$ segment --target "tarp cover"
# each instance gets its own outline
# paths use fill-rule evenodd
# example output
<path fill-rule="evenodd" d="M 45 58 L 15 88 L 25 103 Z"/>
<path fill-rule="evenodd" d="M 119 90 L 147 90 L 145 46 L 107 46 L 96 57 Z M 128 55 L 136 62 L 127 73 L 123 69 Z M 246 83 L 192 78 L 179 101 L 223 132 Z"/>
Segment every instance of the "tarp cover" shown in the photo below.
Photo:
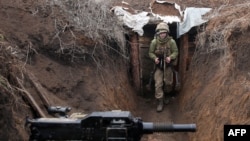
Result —
<path fill-rule="evenodd" d="M 120 21 L 128 27 L 132 29 L 132 30 L 136 32 L 141 36 L 142 36 L 144 32 L 143 30 L 143 26 L 147 24 L 149 21 L 150 17 L 148 15 L 147 17 L 148 13 L 149 12 L 143 12 L 136 14 L 132 14 L 123 9 L 122 7 L 117 6 L 113 8 L 114 12 L 118 17 Z"/>
<path fill-rule="evenodd" d="M 210 8 L 199 8 L 189 7 L 191 8 L 186 8 L 184 12 L 184 17 L 183 22 L 181 22 L 177 25 L 179 25 L 178 30 L 178 37 L 188 32 L 191 28 L 202 24 L 208 21 L 203 19 L 202 20 L 202 15 L 203 15 L 210 11 L 212 9 Z"/>
<path fill-rule="evenodd" d="M 164 16 L 160 15 L 162 16 L 153 13 L 149 14 L 148 12 L 141 12 L 136 14 L 132 14 L 129 12 L 123 7 L 119 6 L 112 7 L 112 11 L 114 11 L 114 13 L 124 25 L 130 28 L 135 32 L 137 32 L 142 37 L 144 33 L 143 29 L 144 25 L 148 24 L 150 18 L 154 18 L 159 19 L 168 23 L 176 22 L 178 26 L 177 31 L 178 37 L 188 32 L 191 28 L 202 24 L 208 21 L 203 19 L 202 20 L 202 16 L 211 10 L 211 8 L 196 8 L 192 7 L 188 8 L 185 9 L 184 14 L 183 21 L 180 20 L 180 17 L 168 15 Z M 180 11 L 181 14 L 180 7 L 176 4 L 175 3 L 174 7 Z"/>

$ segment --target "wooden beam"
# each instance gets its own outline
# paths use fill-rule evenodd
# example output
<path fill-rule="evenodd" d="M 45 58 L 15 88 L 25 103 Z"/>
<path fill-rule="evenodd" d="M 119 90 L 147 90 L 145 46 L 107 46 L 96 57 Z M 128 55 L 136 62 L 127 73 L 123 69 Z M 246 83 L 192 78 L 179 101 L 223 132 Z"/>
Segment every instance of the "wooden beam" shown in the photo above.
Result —
<path fill-rule="evenodd" d="M 25 74 L 29 77 L 28 78 L 31 82 L 37 91 L 39 95 L 43 102 L 43 104 L 47 107 L 45 108 L 49 108 L 51 106 L 47 97 L 46 98 L 47 93 L 46 95 L 47 90 L 44 88 L 42 86 L 39 82 L 38 78 L 35 77 L 33 73 L 29 72 L 28 72 Z"/>
<path fill-rule="evenodd" d="M 132 33 L 130 41 L 131 43 L 131 59 L 132 71 L 132 75 L 135 88 L 137 92 L 140 92 L 140 85 L 141 87 L 140 80 L 140 68 L 139 55 L 138 38 L 138 34 L 136 33 Z"/>
<path fill-rule="evenodd" d="M 182 34 L 180 47 L 179 51 L 180 49 L 180 60 L 179 64 L 180 63 L 179 67 L 181 84 L 183 84 L 184 81 L 186 76 L 185 77 L 187 68 L 188 54 L 188 47 L 189 49 L 188 40 L 188 34 L 184 34 L 183 36 Z"/>
<path fill-rule="evenodd" d="M 22 93 L 23 95 L 28 101 L 31 105 L 34 111 L 38 113 L 37 114 L 42 118 L 45 118 L 46 116 L 45 114 L 36 101 L 33 97 L 26 89 L 23 85 L 21 81 L 19 81 L 21 80 L 17 78 L 17 81 L 20 87 L 21 87 L 20 91 L 24 92 Z"/>

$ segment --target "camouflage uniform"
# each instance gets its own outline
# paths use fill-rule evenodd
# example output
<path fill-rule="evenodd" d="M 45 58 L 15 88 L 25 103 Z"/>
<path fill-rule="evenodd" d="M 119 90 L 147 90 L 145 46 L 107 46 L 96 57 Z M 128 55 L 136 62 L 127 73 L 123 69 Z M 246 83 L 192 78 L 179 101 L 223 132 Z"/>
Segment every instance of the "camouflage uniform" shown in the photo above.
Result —
<path fill-rule="evenodd" d="M 154 39 L 151 42 L 149 50 L 149 57 L 154 60 L 157 58 L 162 58 L 163 63 L 162 61 L 163 67 L 161 64 L 161 69 L 158 64 L 156 67 L 156 70 L 154 74 L 155 86 L 155 98 L 159 100 L 159 104 L 157 108 L 157 112 L 162 111 L 163 107 L 164 91 L 168 93 L 172 90 L 173 77 L 173 73 L 169 63 L 168 65 L 165 61 L 166 56 L 171 58 L 171 63 L 174 65 L 178 64 L 177 63 L 178 49 L 175 41 L 172 37 L 167 35 L 165 38 L 161 39 L 159 37 L 159 33 L 165 32 L 169 32 L 169 29 L 167 25 L 167 28 L 163 30 L 158 30 L 156 35 Z M 164 89 L 163 91 L 163 84 L 165 84 Z"/>

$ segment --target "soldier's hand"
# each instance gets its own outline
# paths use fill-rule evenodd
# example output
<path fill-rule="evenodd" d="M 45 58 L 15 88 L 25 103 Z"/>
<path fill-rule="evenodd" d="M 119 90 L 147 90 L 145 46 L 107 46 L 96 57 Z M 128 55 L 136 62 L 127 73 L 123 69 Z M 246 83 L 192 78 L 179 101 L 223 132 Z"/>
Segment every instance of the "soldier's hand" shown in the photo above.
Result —
<path fill-rule="evenodd" d="M 159 58 L 155 58 L 155 64 L 159 64 L 160 61 Z"/>
<path fill-rule="evenodd" d="M 170 57 L 166 57 L 166 60 L 165 58 L 166 63 L 170 63 L 171 62 L 171 58 Z"/>

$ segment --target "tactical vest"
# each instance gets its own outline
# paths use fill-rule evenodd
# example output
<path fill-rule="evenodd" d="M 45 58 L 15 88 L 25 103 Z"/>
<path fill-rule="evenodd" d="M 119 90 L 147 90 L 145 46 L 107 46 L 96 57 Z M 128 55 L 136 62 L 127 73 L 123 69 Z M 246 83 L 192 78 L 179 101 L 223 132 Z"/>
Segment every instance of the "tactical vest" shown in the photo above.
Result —
<path fill-rule="evenodd" d="M 164 43 L 160 43 L 156 38 L 155 41 L 155 49 L 154 53 L 155 53 L 157 57 L 162 58 L 164 58 L 164 52 L 166 57 L 171 55 L 172 52 L 171 51 L 170 45 L 172 38 L 168 38 L 166 42 Z M 177 65 L 177 58 L 171 61 L 173 65 Z"/>
<path fill-rule="evenodd" d="M 155 53 L 157 56 L 158 57 L 163 57 L 165 54 L 165 56 L 169 56 L 171 54 L 170 47 L 168 41 L 169 43 L 169 39 L 166 43 L 162 43 L 162 44 L 157 41 L 156 42 Z"/>

